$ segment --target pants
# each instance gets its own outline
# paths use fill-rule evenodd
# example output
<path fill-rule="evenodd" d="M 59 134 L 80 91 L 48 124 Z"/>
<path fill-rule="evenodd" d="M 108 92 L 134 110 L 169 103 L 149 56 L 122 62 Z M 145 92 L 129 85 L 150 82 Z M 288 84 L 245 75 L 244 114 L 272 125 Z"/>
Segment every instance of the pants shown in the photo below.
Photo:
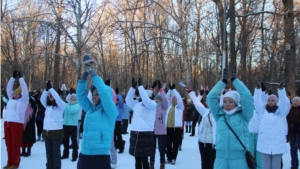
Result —
<path fill-rule="evenodd" d="M 117 154 L 114 141 L 112 140 L 111 144 L 110 153 L 111 164 L 117 164 Z"/>
<path fill-rule="evenodd" d="M 122 129 L 121 133 L 124 134 L 128 133 L 127 132 L 128 126 L 128 121 L 130 120 L 126 119 L 122 119 Z"/>
<path fill-rule="evenodd" d="M 191 126 L 192 125 L 192 121 L 185 121 L 185 126 Z"/>
<path fill-rule="evenodd" d="M 22 123 L 10 122 L 4 122 L 4 128 L 5 142 L 7 149 L 7 156 L 8 158 L 7 165 L 11 166 L 12 165 L 13 165 L 18 167 L 20 163 L 21 159 L 20 158 L 20 149 L 22 142 L 23 130 L 24 126 Z"/>
<path fill-rule="evenodd" d="M 262 153 L 262 168 L 265 169 L 281 169 L 281 160 L 282 154 L 271 155 Z"/>
<path fill-rule="evenodd" d="M 182 132 L 181 128 L 167 128 L 167 157 L 168 161 L 176 160 L 178 152 L 178 146 L 179 140 L 182 134 Z"/>
<path fill-rule="evenodd" d="M 295 166 L 294 167 L 298 168 L 299 164 L 298 153 L 299 148 L 300 150 L 300 140 L 298 137 L 298 148 L 296 151 L 295 148 L 296 136 L 288 136 L 289 140 L 290 148 L 291 162 L 291 166 Z"/>
<path fill-rule="evenodd" d="M 71 137 L 73 153 L 72 156 L 73 159 L 77 159 L 78 155 L 78 151 L 77 134 L 77 126 L 69 126 L 63 125 L 64 136 L 63 143 L 64 147 L 63 154 L 64 157 L 68 157 L 69 155 L 69 138 Z"/>
<path fill-rule="evenodd" d="M 254 157 L 257 163 L 257 169 L 262 169 L 262 157 L 260 152 L 258 152 L 256 148 L 257 146 L 258 133 L 249 133 L 249 149 L 248 149 Z"/>
<path fill-rule="evenodd" d="M 147 156 L 145 157 L 135 157 L 135 169 L 149 169 L 149 165 L 148 158 Z"/>
<path fill-rule="evenodd" d="M 199 120 L 194 118 L 192 122 L 192 128 L 191 135 L 195 135 L 195 128 L 198 121 Z"/>
<path fill-rule="evenodd" d="M 122 151 L 123 151 L 122 146 L 123 142 L 122 144 L 123 139 L 122 141 L 121 126 L 121 121 L 117 121 L 115 122 L 114 137 L 114 141 L 116 145 L 116 148 Z"/>
<path fill-rule="evenodd" d="M 154 135 L 154 155 L 150 157 L 150 161 L 153 162 L 155 161 L 156 144 L 156 139 L 158 142 L 158 146 L 160 154 L 160 161 L 161 163 L 165 163 L 165 141 L 166 135 Z"/>
<path fill-rule="evenodd" d="M 79 146 L 79 137 L 80 133 L 79 129 L 80 131 L 81 120 L 78 120 L 77 131 L 77 135 L 76 139 Z"/>
<path fill-rule="evenodd" d="M 111 169 L 110 162 L 110 156 L 108 155 L 84 155 L 80 153 L 77 165 L 77 169 L 107 169 Z"/>
<path fill-rule="evenodd" d="M 37 132 L 37 136 L 41 136 L 43 129 L 43 121 L 40 121 L 36 120 L 35 123 L 36 121 Z"/>
<path fill-rule="evenodd" d="M 201 163 L 202 169 L 213 169 L 214 167 L 214 163 L 216 156 L 216 151 L 212 146 L 212 144 L 199 142 L 198 145 L 199 143 L 199 148 L 201 159 L 202 165 Z"/>
<path fill-rule="evenodd" d="M 61 139 L 45 139 L 46 156 L 47 160 L 46 165 L 46 169 L 61 169 L 61 156 L 60 151 Z"/>
<path fill-rule="evenodd" d="M 184 132 L 181 128 L 181 136 L 179 138 L 178 145 L 182 145 L 183 136 L 185 136 L 183 134 Z"/>

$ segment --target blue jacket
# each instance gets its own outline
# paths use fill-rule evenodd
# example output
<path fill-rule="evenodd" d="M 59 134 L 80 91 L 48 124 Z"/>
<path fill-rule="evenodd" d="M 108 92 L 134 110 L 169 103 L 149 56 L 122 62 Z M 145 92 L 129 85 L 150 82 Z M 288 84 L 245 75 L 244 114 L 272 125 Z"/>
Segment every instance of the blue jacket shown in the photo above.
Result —
<path fill-rule="evenodd" d="M 81 153 L 85 155 L 109 155 L 110 153 L 111 144 L 114 132 L 115 123 L 118 113 L 116 106 L 112 98 L 112 89 L 104 84 L 103 79 L 97 75 L 92 77 L 92 81 L 97 90 L 101 100 L 100 104 L 94 106 L 91 102 L 87 97 L 86 93 L 87 89 L 87 80 L 79 80 L 77 90 L 77 97 L 79 102 L 83 109 L 86 113 L 84 125 L 84 129 L 81 146 Z"/>
<path fill-rule="evenodd" d="M 73 126 L 77 126 L 78 124 L 78 114 L 80 109 L 80 105 L 77 103 L 75 104 L 66 104 L 66 107 L 64 111 L 63 120 L 63 125 Z"/>
<path fill-rule="evenodd" d="M 228 127 L 225 122 L 224 117 L 226 118 L 228 123 L 232 128 L 245 146 L 248 147 L 248 139 L 249 135 L 248 128 L 248 124 L 253 115 L 253 99 L 251 94 L 247 87 L 239 79 L 235 79 L 233 82 L 234 86 L 239 93 L 241 97 L 240 108 L 238 111 L 231 115 L 227 115 L 224 111 L 223 107 L 220 107 L 218 100 L 219 95 L 225 87 L 227 85 L 221 81 L 218 82 L 209 93 L 207 97 L 207 101 L 212 114 L 216 121 L 217 129 L 216 133 L 217 137 L 216 138 L 216 142 L 215 146 L 217 153 L 216 157 L 225 159 L 238 158 L 245 158 L 245 153 L 244 149 L 235 136 Z"/>
<path fill-rule="evenodd" d="M 117 109 L 119 113 L 116 121 L 122 121 L 122 113 L 124 109 L 124 102 L 122 96 L 119 94 L 117 94 L 117 99 L 119 100 L 119 104 L 117 105 Z"/>
<path fill-rule="evenodd" d="M 124 104 L 124 109 L 122 115 L 122 119 L 127 119 L 128 121 L 130 114 L 131 108 L 126 104 Z"/>

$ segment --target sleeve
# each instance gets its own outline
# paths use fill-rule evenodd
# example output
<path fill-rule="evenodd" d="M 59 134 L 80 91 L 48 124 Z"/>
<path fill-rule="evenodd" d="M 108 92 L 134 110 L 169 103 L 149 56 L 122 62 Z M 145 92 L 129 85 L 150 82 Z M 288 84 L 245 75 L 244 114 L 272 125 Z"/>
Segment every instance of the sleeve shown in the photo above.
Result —
<path fill-rule="evenodd" d="M 11 77 L 8 82 L 6 89 L 7 95 L 9 100 L 10 99 L 13 97 L 13 87 L 15 80 L 15 78 Z"/>
<path fill-rule="evenodd" d="M 93 105 L 91 101 L 87 96 L 86 94 L 87 86 L 87 81 L 85 80 L 79 80 L 78 82 L 76 95 L 79 103 L 82 107 L 82 108 L 86 113 L 90 112 L 89 109 L 93 107 Z"/>
<path fill-rule="evenodd" d="M 140 95 L 142 99 L 142 103 L 146 106 L 145 107 L 151 110 L 155 110 L 156 109 L 156 105 L 155 101 L 151 100 L 148 95 L 146 91 L 143 86 L 139 86 L 138 88 Z"/>
<path fill-rule="evenodd" d="M 283 89 L 279 90 L 281 89 L 278 89 L 279 101 L 278 105 L 279 107 L 279 111 L 280 115 L 287 116 L 287 115 L 289 112 L 290 107 L 290 103 L 288 97 L 286 95 L 286 91 L 284 87 Z"/>
<path fill-rule="evenodd" d="M 66 104 L 61 98 L 56 91 L 52 88 L 50 89 L 49 90 L 49 91 L 55 100 L 56 103 L 61 110 L 64 110 L 66 108 Z"/>
<path fill-rule="evenodd" d="M 19 78 L 19 82 L 22 90 L 22 98 L 21 96 L 23 106 L 26 107 L 28 105 L 29 101 L 29 95 L 28 88 L 23 78 Z"/>
<path fill-rule="evenodd" d="M 162 88 L 159 90 L 162 100 L 162 105 L 163 109 L 168 109 L 168 101 L 165 93 L 163 89 Z"/>
<path fill-rule="evenodd" d="M 217 115 L 221 108 L 219 103 L 218 100 L 219 95 L 224 88 L 225 88 L 226 84 L 224 82 L 220 81 L 211 89 L 211 90 L 207 96 L 207 102 L 212 114 L 217 122 L 218 118 L 218 116 Z"/>
<path fill-rule="evenodd" d="M 66 98 L 66 101 L 69 102 L 71 96 L 69 92 Z"/>
<path fill-rule="evenodd" d="M 236 78 L 232 83 L 236 89 L 239 93 L 241 97 L 241 103 L 240 103 L 242 107 L 242 115 L 247 122 L 249 122 L 251 119 L 253 115 L 254 110 L 253 103 L 253 98 L 251 93 L 247 87 L 245 86 L 243 82 Z"/>
<path fill-rule="evenodd" d="M 183 99 L 182 98 L 176 89 L 173 89 L 174 96 L 177 98 L 177 104 L 180 108 L 180 109 L 184 110 Z"/>
<path fill-rule="evenodd" d="M 200 101 L 202 99 L 202 95 L 199 101 L 199 99 L 195 94 L 196 93 L 192 91 L 192 92 L 189 93 L 189 95 L 191 99 L 192 100 L 196 110 L 198 111 L 198 114 L 199 112 L 201 116 L 204 116 L 205 112 L 209 109 L 205 108 L 205 107 Z"/>
<path fill-rule="evenodd" d="M 118 106 L 122 109 L 124 109 L 124 103 L 123 98 L 120 93 L 119 95 L 118 93 L 117 97 L 119 101 L 119 105 Z"/>
<path fill-rule="evenodd" d="M 134 100 L 133 99 L 135 91 L 135 89 L 131 87 L 130 88 L 126 96 L 125 101 L 126 99 L 126 104 L 132 109 L 135 104 Z"/>
<path fill-rule="evenodd" d="M 261 94 L 262 104 L 265 105 L 267 104 L 268 96 L 270 96 L 266 93 L 265 92 L 261 92 Z"/>
<path fill-rule="evenodd" d="M 72 105 L 68 105 L 68 109 L 70 113 L 70 114 L 74 114 L 78 113 L 80 109 L 80 105 L 79 104 L 76 104 Z"/>
<path fill-rule="evenodd" d="M 261 89 L 259 89 L 255 88 L 254 93 L 254 105 L 255 109 L 260 117 L 262 116 L 264 111 L 264 107 L 263 102 L 261 97 L 262 95 L 262 93 Z"/>
<path fill-rule="evenodd" d="M 42 105 L 46 108 L 47 106 L 47 101 L 48 91 L 44 90 L 40 98 L 40 101 Z"/>

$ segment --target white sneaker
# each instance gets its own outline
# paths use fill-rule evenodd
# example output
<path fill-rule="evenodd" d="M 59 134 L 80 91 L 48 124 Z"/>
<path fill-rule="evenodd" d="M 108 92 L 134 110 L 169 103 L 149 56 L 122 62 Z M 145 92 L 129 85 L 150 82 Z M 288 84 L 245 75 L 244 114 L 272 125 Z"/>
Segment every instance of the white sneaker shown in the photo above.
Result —
<path fill-rule="evenodd" d="M 111 164 L 111 168 L 113 169 L 117 168 L 116 164 Z"/>
<path fill-rule="evenodd" d="M 173 159 L 171 163 L 173 165 L 175 165 L 176 161 Z"/>

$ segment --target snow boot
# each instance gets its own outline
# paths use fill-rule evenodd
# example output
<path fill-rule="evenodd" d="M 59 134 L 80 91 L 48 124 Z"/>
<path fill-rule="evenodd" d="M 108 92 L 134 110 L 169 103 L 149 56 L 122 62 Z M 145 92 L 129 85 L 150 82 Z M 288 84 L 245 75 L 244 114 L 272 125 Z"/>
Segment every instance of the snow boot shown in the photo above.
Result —
<path fill-rule="evenodd" d="M 36 141 L 41 141 L 41 136 L 38 136 L 38 137 Z"/>
<path fill-rule="evenodd" d="M 22 147 L 22 151 L 20 155 L 21 156 L 25 156 L 26 152 L 26 148 L 24 147 Z"/>
<path fill-rule="evenodd" d="M 160 163 L 160 169 L 165 169 L 165 163 Z"/>
<path fill-rule="evenodd" d="M 149 168 L 150 169 L 154 169 L 154 162 L 150 161 Z"/>
<path fill-rule="evenodd" d="M 25 157 L 27 157 L 31 155 L 31 147 L 29 147 L 28 146 L 27 151 L 24 156 Z"/>

